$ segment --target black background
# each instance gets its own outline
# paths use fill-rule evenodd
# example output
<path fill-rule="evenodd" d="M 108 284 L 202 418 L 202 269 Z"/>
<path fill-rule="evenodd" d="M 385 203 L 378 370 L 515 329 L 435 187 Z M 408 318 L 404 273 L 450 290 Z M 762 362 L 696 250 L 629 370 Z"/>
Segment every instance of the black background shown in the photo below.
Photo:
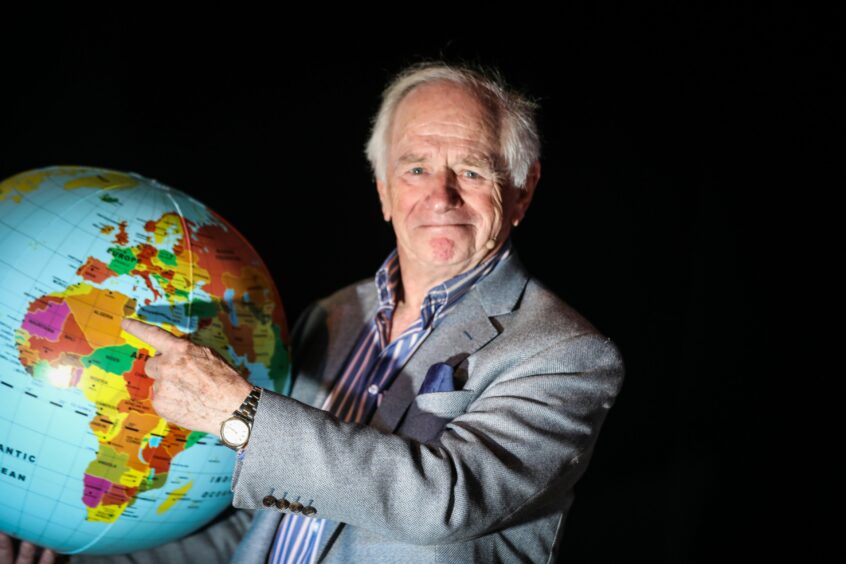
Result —
<path fill-rule="evenodd" d="M 334 23 L 350 18 L 340 34 L 324 14 L 293 18 L 221 13 L 175 19 L 171 13 L 7 19 L 2 37 L 0 179 L 31 168 L 59 164 L 90 165 L 140 173 L 194 195 L 233 223 L 255 247 L 275 277 L 291 323 L 309 302 L 373 273 L 392 247 L 392 231 L 382 220 L 363 148 L 382 87 L 405 64 L 436 57 L 497 65 L 512 83 L 539 98 L 543 141 L 542 176 L 533 206 L 514 238 L 521 257 L 530 270 L 621 346 L 628 371 L 624 387 L 606 422 L 591 466 L 579 485 L 564 537 L 561 561 L 689 561 L 822 558 L 825 492 L 820 475 L 799 475 L 800 470 L 826 462 L 803 441 L 820 422 L 794 419 L 790 399 L 770 393 L 784 381 L 779 371 L 788 367 L 775 342 L 785 329 L 781 284 L 806 264 L 794 238 L 796 227 L 806 225 L 801 194 L 811 183 L 784 188 L 804 158 L 833 159 L 833 150 L 813 144 L 829 126 L 825 106 L 835 98 L 834 27 L 800 9 L 768 7 L 745 14 L 688 9 L 572 10 L 554 17 L 536 13 L 489 21 L 423 6 L 415 16 L 382 13 L 388 23 L 333 14 Z"/>

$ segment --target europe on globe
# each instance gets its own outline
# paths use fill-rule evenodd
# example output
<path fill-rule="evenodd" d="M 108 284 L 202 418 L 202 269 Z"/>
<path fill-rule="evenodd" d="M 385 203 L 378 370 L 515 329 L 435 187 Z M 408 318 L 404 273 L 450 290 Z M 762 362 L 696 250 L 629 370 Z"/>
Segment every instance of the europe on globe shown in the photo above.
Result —
<path fill-rule="evenodd" d="M 113 554 L 148 548 L 179 538 L 206 524 L 231 503 L 231 476 L 235 453 L 213 437 L 170 424 L 155 413 L 151 404 L 152 381 L 144 372 L 145 361 L 156 350 L 120 329 L 123 317 L 137 318 L 212 348 L 255 384 L 287 394 L 289 386 L 287 321 L 276 288 L 264 263 L 247 241 L 217 213 L 186 194 L 141 175 L 90 167 L 58 166 L 24 172 L 0 182 L 0 531 L 64 553 Z"/>

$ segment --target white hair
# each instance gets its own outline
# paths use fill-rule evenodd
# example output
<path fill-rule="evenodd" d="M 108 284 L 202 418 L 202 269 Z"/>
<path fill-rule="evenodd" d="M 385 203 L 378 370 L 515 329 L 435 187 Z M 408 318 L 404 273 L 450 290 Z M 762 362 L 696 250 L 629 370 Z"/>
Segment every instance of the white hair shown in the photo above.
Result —
<path fill-rule="evenodd" d="M 496 70 L 481 69 L 477 70 L 464 66 L 457 66 L 437 61 L 414 64 L 401 71 L 383 91 L 381 105 L 373 120 L 372 130 L 365 151 L 375 177 L 385 182 L 387 176 L 387 158 L 393 117 L 399 104 L 411 91 L 420 86 L 437 82 L 446 82 L 458 85 L 477 97 L 488 110 L 493 130 L 498 133 L 500 152 L 499 158 L 503 163 L 512 185 L 520 189 L 524 188 L 530 168 L 540 156 L 540 140 L 535 119 L 536 103 L 507 85 Z"/>

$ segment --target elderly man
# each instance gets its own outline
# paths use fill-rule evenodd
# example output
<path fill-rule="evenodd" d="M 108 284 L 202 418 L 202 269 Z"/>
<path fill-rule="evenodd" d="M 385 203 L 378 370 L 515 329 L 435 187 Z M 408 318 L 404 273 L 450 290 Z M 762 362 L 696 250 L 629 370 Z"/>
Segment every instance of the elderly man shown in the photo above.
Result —
<path fill-rule="evenodd" d="M 239 562 L 471 562 L 553 561 L 573 497 L 573 486 L 584 471 L 605 416 L 619 390 L 624 372 L 616 346 L 525 271 L 510 240 L 510 233 L 524 218 L 540 176 L 539 143 L 531 103 L 496 80 L 470 69 L 424 63 L 403 71 L 386 89 L 367 148 L 385 220 L 392 223 L 398 244 L 373 278 L 351 285 L 309 307 L 292 331 L 293 397 L 254 388 L 208 350 L 137 321 L 124 320 L 125 330 L 152 344 L 160 353 L 145 368 L 156 380 L 154 406 L 163 417 L 187 428 L 214 433 L 239 452 L 232 485 L 235 506 L 257 511 L 232 560 Z M 194 538 L 217 538 L 215 546 L 195 542 L 188 554 L 206 561 L 227 548 L 220 531 L 239 537 L 245 525 L 242 511 L 214 535 L 204 532 Z M 183 548 L 161 548 L 157 555 L 184 555 Z"/>

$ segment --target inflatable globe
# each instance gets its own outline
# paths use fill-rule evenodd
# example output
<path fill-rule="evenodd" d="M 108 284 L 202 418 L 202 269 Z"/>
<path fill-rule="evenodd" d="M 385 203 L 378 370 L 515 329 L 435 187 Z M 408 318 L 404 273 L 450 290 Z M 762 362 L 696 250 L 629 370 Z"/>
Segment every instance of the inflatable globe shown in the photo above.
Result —
<path fill-rule="evenodd" d="M 123 316 L 143 320 L 213 348 L 257 385 L 285 393 L 288 387 L 287 328 L 282 306 L 268 271 L 248 242 L 219 215 L 188 195 L 137 174 L 82 167 L 53 167 L 26 172 L 0 182 L 0 531 L 66 553 L 114 554 L 152 547 L 181 537 L 206 524 L 231 503 L 231 476 L 235 453 L 213 437 L 170 424 L 155 413 L 151 403 L 151 381 L 144 372 L 145 361 L 156 350 L 120 329 Z"/>

